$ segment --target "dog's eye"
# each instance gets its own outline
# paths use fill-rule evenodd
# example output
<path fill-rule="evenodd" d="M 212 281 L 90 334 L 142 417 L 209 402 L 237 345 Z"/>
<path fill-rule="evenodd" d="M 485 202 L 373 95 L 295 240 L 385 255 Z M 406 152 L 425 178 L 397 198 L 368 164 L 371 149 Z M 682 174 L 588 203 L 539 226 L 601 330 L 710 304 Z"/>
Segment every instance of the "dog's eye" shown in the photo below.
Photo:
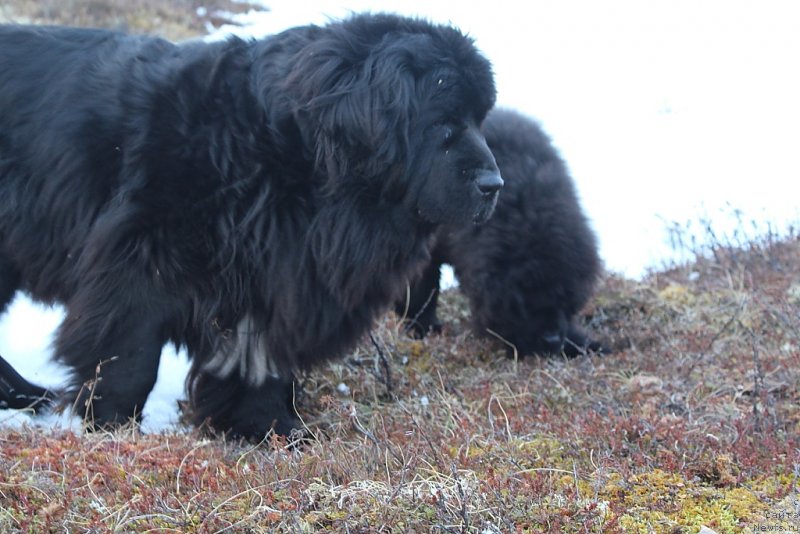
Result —
<path fill-rule="evenodd" d="M 453 142 L 462 129 L 459 124 L 459 123 L 452 120 L 443 120 L 435 123 L 436 130 L 436 134 L 441 139 L 441 143 L 446 146 Z"/>

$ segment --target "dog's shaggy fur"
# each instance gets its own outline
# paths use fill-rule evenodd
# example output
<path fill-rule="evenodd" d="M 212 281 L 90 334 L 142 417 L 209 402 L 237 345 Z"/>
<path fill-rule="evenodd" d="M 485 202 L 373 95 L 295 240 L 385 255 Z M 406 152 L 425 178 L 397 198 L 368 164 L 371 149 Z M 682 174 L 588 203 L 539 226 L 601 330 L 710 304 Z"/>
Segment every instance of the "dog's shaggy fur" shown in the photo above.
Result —
<path fill-rule="evenodd" d="M 469 300 L 475 331 L 483 335 L 498 336 L 512 344 L 520 354 L 563 352 L 572 356 L 587 349 L 597 351 L 603 349 L 600 344 L 588 338 L 575 323 L 574 317 L 591 295 L 601 267 L 595 237 L 580 207 L 573 184 L 565 165 L 548 138 L 535 122 L 513 111 L 497 110 L 490 113 L 482 128 L 506 183 L 494 214 L 486 225 L 445 226 L 438 231 L 432 262 L 423 274 L 412 286 L 410 303 L 401 302 L 396 309 L 406 315 L 410 327 L 420 335 L 440 328 L 436 313 L 441 263 L 448 263 L 454 267 L 462 290 Z"/>
<path fill-rule="evenodd" d="M 63 394 L 66 401 L 86 401 L 96 425 L 116 424 L 137 417 L 155 381 L 161 348 L 168 341 L 187 348 L 192 361 L 188 387 L 192 422 L 258 439 L 270 429 L 287 434 L 296 424 L 290 398 L 293 372 L 343 354 L 404 291 L 406 281 L 430 262 L 429 243 L 438 224 L 480 224 L 491 215 L 502 180 L 478 127 L 495 100 L 491 67 L 469 40 L 453 28 L 390 15 L 362 15 L 320 27 L 299 27 L 262 40 L 178 44 L 98 30 L 9 26 L 0 29 L 0 311 L 20 289 L 40 301 L 65 304 L 67 314 L 55 341 L 55 357 L 70 366 L 74 376 Z M 13 393 L 0 389 L 8 405 L 20 405 Z"/>

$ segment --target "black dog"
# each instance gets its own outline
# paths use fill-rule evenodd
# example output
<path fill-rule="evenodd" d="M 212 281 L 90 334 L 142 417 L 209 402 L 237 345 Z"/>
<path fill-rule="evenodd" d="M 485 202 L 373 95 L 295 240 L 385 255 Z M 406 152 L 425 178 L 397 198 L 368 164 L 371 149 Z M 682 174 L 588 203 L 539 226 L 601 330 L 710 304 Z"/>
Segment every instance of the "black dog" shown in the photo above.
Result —
<path fill-rule="evenodd" d="M 603 351 L 601 344 L 588 338 L 574 322 L 574 317 L 591 295 L 601 267 L 596 241 L 578 202 L 572 181 L 564 163 L 553 147 L 550 140 L 534 122 L 514 112 L 498 109 L 490 113 L 482 129 L 506 183 L 494 214 L 487 224 L 481 226 L 465 225 L 442 227 L 438 232 L 432 263 L 412 286 L 408 308 L 404 300 L 396 306 L 397 311 L 405 315 L 411 328 L 421 335 L 440 328 L 436 313 L 441 263 L 453 265 L 463 291 L 469 300 L 475 332 L 500 338 L 512 344 L 520 354 L 543 353 L 565 353 L 573 356 L 586 350 Z"/>
<path fill-rule="evenodd" d="M 64 303 L 67 313 L 55 340 L 55 357 L 72 368 L 73 377 L 61 399 L 89 409 L 96 425 L 116 424 L 137 416 L 154 384 L 162 346 L 169 341 L 186 348 L 193 359 L 188 384 L 191 421 L 258 440 L 271 428 L 286 434 L 295 426 L 290 387 L 294 372 L 343 354 L 405 290 L 406 281 L 430 262 L 429 243 L 438 224 L 480 224 L 490 217 L 503 182 L 479 128 L 495 97 L 491 68 L 469 39 L 453 28 L 390 15 L 364 15 L 320 27 L 299 27 L 263 40 L 175 45 L 158 39 L 128 36 L 107 31 L 13 26 L 0 28 L 0 310 L 19 289 L 42 301 Z M 23 404 L 5 392 L 10 407 Z"/>

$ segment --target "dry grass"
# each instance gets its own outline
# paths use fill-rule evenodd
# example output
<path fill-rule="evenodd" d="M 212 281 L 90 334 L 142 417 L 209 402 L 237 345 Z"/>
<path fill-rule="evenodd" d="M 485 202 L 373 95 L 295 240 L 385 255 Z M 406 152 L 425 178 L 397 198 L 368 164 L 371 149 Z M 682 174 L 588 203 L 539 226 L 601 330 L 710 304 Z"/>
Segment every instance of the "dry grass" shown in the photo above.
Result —
<path fill-rule="evenodd" d="M 799 449 L 800 289 L 800 242 L 794 237 L 715 247 L 712 254 L 688 265 L 654 273 L 639 282 L 609 276 L 585 316 L 588 326 L 612 341 L 618 352 L 604 357 L 507 359 L 502 346 L 474 338 L 464 327 L 464 300 L 457 292 L 446 292 L 447 326 L 443 335 L 420 341 L 399 334 L 397 319 L 388 316 L 362 345 L 341 362 L 304 378 L 298 405 L 317 441 L 295 450 L 276 438 L 259 446 L 204 439 L 199 434 L 142 435 L 134 431 L 86 435 L 29 429 L 0 431 L 0 531 L 17 532 L 499 532 L 698 532 L 703 525 L 721 533 L 753 531 L 760 526 L 791 528 L 798 496 Z"/>
<path fill-rule="evenodd" d="M 445 294 L 446 332 L 421 342 L 401 335 L 395 318 L 384 319 L 370 339 L 341 362 L 305 378 L 298 396 L 299 409 L 317 440 L 297 450 L 275 438 L 258 446 L 205 439 L 198 434 L 142 435 L 132 430 L 82 435 L 37 429 L 0 430 L 0 531 L 5 532 L 522 532 L 698 532 L 702 524 L 720 533 L 798 528 L 798 474 L 800 470 L 800 321 L 800 243 L 795 237 L 731 241 L 716 238 L 694 263 L 650 273 L 642 282 L 609 276 L 584 316 L 589 328 L 605 337 L 618 351 L 605 357 L 507 359 L 501 346 L 474 338 L 466 328 L 467 306 L 456 291 Z M 125 26 L 143 31 L 157 29 L 173 39 L 203 31 L 192 1 L 101 2 L 109 14 L 133 5 L 124 15 L 108 15 L 88 1 L 35 3 L 11 0 L 0 11 L 17 19 Z"/>
<path fill-rule="evenodd" d="M 137 33 L 150 33 L 174 40 L 180 40 L 205 34 L 210 27 L 232 22 L 228 15 L 245 12 L 251 9 L 265 9 L 256 2 L 233 0 L 40 0 L 4 0 L 0 6 L 0 22 L 48 24 L 58 24 L 93 27 L 105 27 Z"/>

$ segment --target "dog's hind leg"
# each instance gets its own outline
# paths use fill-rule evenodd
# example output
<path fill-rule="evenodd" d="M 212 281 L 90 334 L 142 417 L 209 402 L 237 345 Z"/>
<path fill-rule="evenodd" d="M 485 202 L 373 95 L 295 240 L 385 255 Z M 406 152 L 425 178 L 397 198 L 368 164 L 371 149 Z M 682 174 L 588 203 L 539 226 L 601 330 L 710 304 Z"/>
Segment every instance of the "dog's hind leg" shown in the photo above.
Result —
<path fill-rule="evenodd" d="M 141 285 L 117 283 L 103 291 L 81 292 L 67 304 L 67 316 L 59 329 L 55 343 L 55 357 L 73 369 L 72 383 L 67 391 L 67 401 L 75 400 L 74 412 L 96 428 L 124 424 L 131 419 L 140 420 L 143 406 L 156 381 L 161 351 L 166 339 L 167 304 L 147 297 L 147 292 Z"/>
<path fill-rule="evenodd" d="M 51 404 L 53 399 L 53 393 L 45 388 L 34 384 L 28 381 L 17 372 L 4 358 L 0 357 L 0 408 L 25 409 L 30 409 L 36 412 Z"/>
<path fill-rule="evenodd" d="M 0 356 L 0 408 L 8 408 L 21 409 L 30 408 L 37 411 L 51 402 L 51 393 L 45 388 L 32 384 L 24 378 L 4 359 Z M 0 314 L 2 314 L 13 298 L 20 284 L 20 275 L 9 259 L 0 253 Z"/>

